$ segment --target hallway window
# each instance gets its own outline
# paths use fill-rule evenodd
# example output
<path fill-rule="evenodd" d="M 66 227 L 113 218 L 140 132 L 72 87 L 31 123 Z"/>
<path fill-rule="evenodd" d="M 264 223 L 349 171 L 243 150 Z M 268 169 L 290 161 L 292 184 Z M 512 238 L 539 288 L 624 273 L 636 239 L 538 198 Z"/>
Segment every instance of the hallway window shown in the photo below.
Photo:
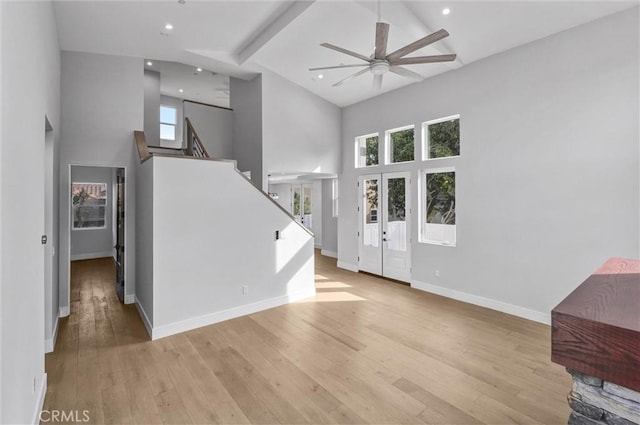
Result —
<path fill-rule="evenodd" d="M 101 229 L 106 227 L 106 222 L 105 218 L 107 203 L 107 183 L 78 183 L 74 182 L 72 185 L 72 201 L 73 229 Z"/>
<path fill-rule="evenodd" d="M 160 106 L 160 138 L 163 140 L 167 140 L 176 141 L 176 136 L 177 112 L 176 108 L 164 105 Z"/>

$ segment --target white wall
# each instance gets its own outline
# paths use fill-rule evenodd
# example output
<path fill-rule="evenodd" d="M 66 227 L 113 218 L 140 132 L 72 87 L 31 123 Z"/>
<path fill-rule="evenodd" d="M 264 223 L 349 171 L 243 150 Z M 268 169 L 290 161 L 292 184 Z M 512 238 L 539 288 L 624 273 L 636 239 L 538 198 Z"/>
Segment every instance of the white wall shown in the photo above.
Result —
<path fill-rule="evenodd" d="M 160 146 L 174 148 L 179 148 L 183 147 L 184 129 L 184 115 L 183 100 L 181 99 L 169 96 L 161 95 L 160 100 L 161 105 L 170 106 L 176 108 L 176 140 L 174 141 L 160 139 Z M 158 126 L 159 124 L 159 117 L 158 119 Z M 159 108 L 158 113 L 159 115 Z"/>
<path fill-rule="evenodd" d="M 144 129 L 146 140 L 149 145 L 153 145 L 160 146 L 160 80 L 161 76 L 159 72 L 147 70 L 144 70 Z"/>
<path fill-rule="evenodd" d="M 266 190 L 266 176 L 270 174 L 296 172 L 338 174 L 341 158 L 341 109 L 325 100 L 269 71 L 265 70 L 262 75 L 262 97 L 263 136 L 262 145 L 263 167 L 263 177 Z"/>
<path fill-rule="evenodd" d="M 154 179 L 153 161 L 149 160 L 142 164 L 138 163 L 136 173 L 136 192 L 137 196 L 136 205 L 136 250 L 135 254 L 136 268 L 136 303 L 142 310 L 141 314 L 146 325 L 150 328 L 154 321 L 153 296 L 154 291 L 153 284 L 154 233 L 153 202 Z"/>
<path fill-rule="evenodd" d="M 340 180 L 340 206 L 338 252 L 341 263 L 358 265 L 356 176 L 383 170 L 410 169 L 415 183 L 420 168 L 456 166 L 457 247 L 447 247 L 417 243 L 417 214 L 413 213 L 413 285 L 463 297 L 471 294 L 476 302 L 489 299 L 491 306 L 547 322 L 550 310 L 610 256 L 639 257 L 639 110 L 638 9 L 636 8 L 564 32 L 472 64 L 462 68 L 346 108 L 343 115 L 343 174 Z M 459 113 L 461 117 L 461 157 L 358 170 L 354 169 L 354 137 L 410 124 L 418 126 L 424 121 Z M 417 212 L 417 184 L 412 185 L 413 211 Z"/>
<path fill-rule="evenodd" d="M 70 241 L 71 260 L 107 257 L 112 256 L 114 243 L 113 236 L 113 211 L 112 207 L 114 203 L 113 188 L 112 168 L 106 167 L 96 167 L 72 166 L 71 171 L 71 178 L 72 182 L 85 183 L 107 183 L 107 206 L 105 214 L 105 228 L 101 229 L 81 229 L 71 230 L 71 243 Z"/>
<path fill-rule="evenodd" d="M 0 130 L 2 142 L 0 146 L 0 226 L 1 232 L 0 247 L 1 281 L 0 330 L 0 423 L 32 423 L 36 421 L 45 386 L 44 361 L 45 322 L 44 269 L 44 248 L 39 241 L 44 229 L 44 169 L 45 141 L 44 116 L 48 117 L 54 129 L 54 144 L 59 140 L 60 106 L 60 57 L 53 11 L 50 2 L 0 2 L 0 24 L 2 60 L 1 74 L 2 114 Z"/>
<path fill-rule="evenodd" d="M 329 255 L 336 255 L 338 248 L 338 244 L 337 240 L 338 236 L 337 231 L 338 221 L 337 217 L 333 217 L 333 194 L 332 185 L 333 179 L 324 179 L 322 182 L 322 251 Z"/>
<path fill-rule="evenodd" d="M 62 308 L 68 309 L 69 259 L 69 202 L 70 190 L 69 173 L 70 165 L 84 165 L 122 167 L 126 168 L 125 199 L 126 212 L 125 227 L 125 297 L 133 295 L 135 284 L 135 244 L 136 178 L 135 171 L 139 158 L 133 140 L 133 131 L 143 129 L 144 94 L 143 59 L 136 58 L 62 51 L 62 105 L 60 189 L 60 303 Z"/>
<path fill-rule="evenodd" d="M 250 171 L 253 184 L 260 189 L 267 186 L 267 178 L 263 180 L 262 135 L 262 76 L 257 76 L 253 80 L 247 81 L 236 78 L 230 76 L 230 106 L 233 111 L 233 157 L 237 162 L 238 168 L 242 171 Z"/>
<path fill-rule="evenodd" d="M 232 162 L 196 161 L 186 159 L 154 157 L 147 162 L 153 162 L 153 281 L 153 334 L 155 338 L 286 303 L 295 299 L 312 296 L 315 292 L 314 275 L 313 238 L 235 170 Z M 181 226 L 175 223 L 184 223 L 185 209 L 189 209 L 188 222 Z M 282 239 L 275 240 L 276 229 L 282 232 Z M 248 286 L 248 293 L 243 294 L 243 285 Z"/>
<path fill-rule="evenodd" d="M 189 118 L 197 133 L 211 157 L 221 159 L 232 159 L 233 155 L 233 132 L 234 128 L 233 119 L 233 111 L 229 109 L 220 107 L 206 105 L 185 100 L 184 103 L 184 117 Z"/>

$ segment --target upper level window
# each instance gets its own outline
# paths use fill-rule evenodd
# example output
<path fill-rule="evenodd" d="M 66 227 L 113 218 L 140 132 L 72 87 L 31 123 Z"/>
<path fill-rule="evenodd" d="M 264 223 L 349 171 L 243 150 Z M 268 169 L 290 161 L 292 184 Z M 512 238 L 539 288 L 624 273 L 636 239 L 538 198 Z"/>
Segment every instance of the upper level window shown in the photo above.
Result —
<path fill-rule="evenodd" d="M 107 183 L 82 183 L 72 182 L 72 200 L 73 222 L 73 229 L 101 229 L 106 227 L 106 219 L 105 219 L 107 200 Z"/>
<path fill-rule="evenodd" d="M 405 162 L 414 160 L 414 125 L 386 131 L 386 143 L 387 147 L 386 151 L 388 164 L 393 163 Z"/>
<path fill-rule="evenodd" d="M 176 141 L 176 136 L 177 112 L 176 108 L 164 105 L 161 105 L 160 110 L 160 138 L 163 140 L 167 140 Z"/>
<path fill-rule="evenodd" d="M 379 165 L 379 138 L 377 133 L 368 135 L 357 137 L 355 141 L 356 157 L 356 167 L 363 167 Z"/>
<path fill-rule="evenodd" d="M 459 127 L 460 115 L 455 115 L 423 123 L 423 160 L 429 159 L 458 156 L 460 153 L 460 131 Z"/>
<path fill-rule="evenodd" d="M 455 168 L 442 168 L 423 171 L 421 184 L 423 193 L 422 199 L 421 212 L 422 219 L 420 224 L 421 228 L 420 238 L 421 242 L 455 246 L 456 242 L 456 223 Z"/>

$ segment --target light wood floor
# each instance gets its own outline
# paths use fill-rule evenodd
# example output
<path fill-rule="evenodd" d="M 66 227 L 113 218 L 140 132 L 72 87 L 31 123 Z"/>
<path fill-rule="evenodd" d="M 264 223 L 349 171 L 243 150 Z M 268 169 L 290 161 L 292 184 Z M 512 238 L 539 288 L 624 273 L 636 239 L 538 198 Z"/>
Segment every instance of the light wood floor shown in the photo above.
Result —
<path fill-rule="evenodd" d="M 119 303 L 114 292 L 112 260 L 86 260 L 72 263 L 72 316 L 61 321 L 55 352 L 45 357 L 49 383 L 44 409 L 88 410 L 92 423 L 170 423 L 175 424 L 198 423 L 316 424 L 341 423 L 515 424 L 520 423 L 566 424 L 569 412 L 565 398 L 572 383 L 563 368 L 550 362 L 550 329 L 546 326 L 433 295 L 367 275 L 338 270 L 333 259 L 316 256 L 316 298 L 150 342 L 134 306 Z"/>

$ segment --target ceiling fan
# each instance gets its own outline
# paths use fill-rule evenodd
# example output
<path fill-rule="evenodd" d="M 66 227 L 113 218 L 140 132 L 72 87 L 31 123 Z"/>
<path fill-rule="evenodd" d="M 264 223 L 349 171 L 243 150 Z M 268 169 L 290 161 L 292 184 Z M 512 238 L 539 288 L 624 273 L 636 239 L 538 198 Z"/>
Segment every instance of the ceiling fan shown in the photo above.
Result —
<path fill-rule="evenodd" d="M 359 59 L 367 63 L 311 68 L 308 71 L 314 71 L 356 67 L 367 67 L 333 84 L 334 88 L 369 71 L 374 75 L 373 86 L 377 89 L 381 89 L 383 76 L 387 71 L 405 77 L 422 80 L 423 76 L 400 65 L 406 65 L 421 64 L 454 61 L 457 54 L 448 54 L 428 56 L 404 57 L 413 52 L 447 37 L 449 33 L 445 30 L 441 29 L 401 48 L 387 55 L 387 45 L 389 33 L 389 24 L 379 20 L 376 24 L 375 51 L 370 57 L 327 43 L 321 43 L 322 47 L 328 48 Z"/>

